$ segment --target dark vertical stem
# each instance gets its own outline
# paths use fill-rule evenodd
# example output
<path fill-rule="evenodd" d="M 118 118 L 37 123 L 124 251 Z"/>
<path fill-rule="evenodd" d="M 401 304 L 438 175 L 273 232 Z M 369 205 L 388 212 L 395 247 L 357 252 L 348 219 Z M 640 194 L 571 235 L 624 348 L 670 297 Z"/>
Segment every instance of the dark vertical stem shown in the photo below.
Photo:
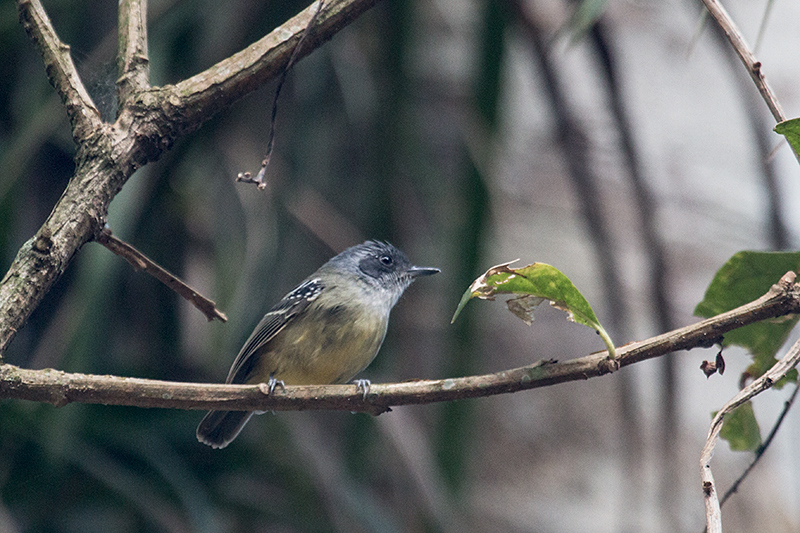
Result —
<path fill-rule="evenodd" d="M 658 331 L 668 331 L 674 328 L 672 302 L 669 297 L 670 291 L 670 279 L 666 256 L 666 247 L 659 233 L 657 225 L 657 206 L 644 174 L 625 105 L 625 101 L 619 83 L 618 70 L 612 48 L 609 42 L 609 30 L 602 18 L 590 29 L 589 39 L 599 58 L 599 62 L 608 90 L 609 102 L 619 135 L 621 148 L 628 178 L 632 188 L 643 240 L 649 264 L 648 287 L 650 291 L 648 300 L 652 303 L 652 311 L 657 323 Z M 662 456 L 666 458 L 665 464 L 676 464 L 678 448 L 675 444 L 678 425 L 677 368 L 674 354 L 669 354 L 661 359 L 661 398 L 660 409 Z M 671 495 L 676 494 L 676 488 L 679 484 L 674 469 L 666 469 L 661 484 L 661 496 L 668 523 L 676 523 L 674 519 L 678 512 L 676 500 Z M 637 457 L 641 459 L 641 430 L 636 443 L 639 447 Z M 635 411 L 635 407 L 629 407 L 628 411 Z"/>
<path fill-rule="evenodd" d="M 605 292 L 605 297 L 609 310 L 609 323 L 612 330 L 618 334 L 627 322 L 627 307 L 624 301 L 622 283 L 619 276 L 619 266 L 613 250 L 613 242 L 604 217 L 598 188 L 598 178 L 593 170 L 589 150 L 590 142 L 587 134 L 581 127 L 580 122 L 575 116 L 562 88 L 554 65 L 550 59 L 545 40 L 536 24 L 525 12 L 520 4 L 516 1 L 515 8 L 518 18 L 533 48 L 535 60 L 538 60 L 546 92 L 556 125 L 558 139 L 564 151 L 564 157 L 584 218 L 585 226 L 593 244 L 598 261 Z"/>
<path fill-rule="evenodd" d="M 593 169 L 589 148 L 590 139 L 581 126 L 570 105 L 559 79 L 556 67 L 551 59 L 540 26 L 530 13 L 523 8 L 520 2 L 516 2 L 515 7 L 518 18 L 533 48 L 556 124 L 559 140 L 564 152 L 565 162 L 584 216 L 585 227 L 591 238 L 601 273 L 609 315 L 608 322 L 616 337 L 624 337 L 627 324 L 628 310 L 624 298 L 619 264 L 613 251 L 613 241 L 603 214 L 598 185 L 599 180 Z M 625 461 L 629 470 L 635 470 L 642 457 L 642 433 L 630 375 L 619 374 L 619 395 L 623 414 L 622 419 L 624 437 L 620 440 L 626 448 Z M 634 482 L 628 484 L 629 492 L 624 496 L 627 503 L 635 506 L 640 492 Z M 626 147 L 632 148 L 633 143 L 628 130 Z M 604 59 L 610 60 L 610 53 L 606 46 Z M 617 80 L 607 78 L 606 83 L 610 85 Z M 615 92 L 610 86 L 609 92 Z M 625 126 L 617 125 L 621 130 Z"/>
<path fill-rule="evenodd" d="M 667 331 L 674 328 L 669 286 L 670 281 L 666 257 L 666 248 L 657 228 L 657 206 L 642 169 L 631 125 L 627 115 L 623 94 L 619 86 L 617 68 L 608 37 L 609 31 L 601 18 L 591 31 L 591 40 L 600 58 L 600 64 L 608 87 L 611 110 L 619 132 L 621 146 L 631 185 L 633 189 L 644 242 L 649 259 L 651 298 L 660 331 Z"/>
<path fill-rule="evenodd" d="M 380 124 L 379 131 L 380 141 L 376 146 L 393 147 L 390 149 L 380 150 L 378 154 L 378 175 L 385 177 L 379 181 L 376 202 L 372 207 L 374 211 L 371 223 L 379 231 L 375 234 L 387 238 L 391 235 L 393 218 L 391 201 L 393 180 L 402 174 L 405 140 L 405 104 L 408 94 L 408 74 L 405 69 L 411 12 L 411 6 L 407 0 L 398 0 L 384 5 L 386 12 L 384 23 L 383 73 L 388 80 L 385 98 L 381 103 L 379 118 Z"/>
<path fill-rule="evenodd" d="M 498 129 L 498 104 L 501 92 L 501 75 L 505 52 L 504 38 L 507 19 L 503 3 L 498 0 L 488 0 L 484 5 L 481 18 L 483 25 L 478 58 L 479 66 L 473 92 L 475 109 L 490 138 Z M 460 191 L 465 224 L 455 229 L 454 240 L 457 244 L 457 260 L 453 263 L 460 266 L 456 282 L 461 289 L 469 285 L 479 271 L 481 242 L 489 211 L 488 192 L 480 167 L 469 156 L 469 151 L 465 150 L 465 164 Z M 474 406 L 468 402 L 453 402 L 442 406 L 436 454 L 445 480 L 453 492 L 458 492 L 463 485 L 468 448 L 467 443 L 472 441 L 468 433 L 475 427 L 470 420 Z M 466 314 L 454 326 L 452 347 L 449 358 L 450 366 L 444 370 L 449 375 L 468 375 L 475 370 L 475 323 L 471 312 Z"/>
<path fill-rule="evenodd" d="M 488 195 L 483 176 L 471 161 L 467 161 L 462 184 L 462 202 L 466 209 L 465 221 L 469 222 L 457 230 L 456 236 L 459 271 L 456 275 L 459 288 L 469 286 L 479 269 L 481 241 L 489 210 Z M 474 404 L 470 402 L 450 402 L 441 406 L 436 456 L 443 473 L 443 477 L 453 492 L 458 492 L 463 486 L 465 479 L 466 458 L 468 454 L 468 444 L 474 440 L 469 434 L 474 428 L 475 424 L 470 419 L 474 410 Z M 446 375 L 457 376 L 469 375 L 475 371 L 476 320 L 471 308 L 465 312 L 454 325 L 453 340 L 448 359 L 450 364 L 444 371 Z"/>
<path fill-rule="evenodd" d="M 770 123 L 761 112 L 761 100 L 753 89 L 750 77 L 745 75 L 737 56 L 731 48 L 724 33 L 718 24 L 712 23 L 708 25 L 712 30 L 714 44 L 718 47 L 735 79 L 735 84 L 743 104 L 744 112 L 746 116 L 760 155 L 761 175 L 767 200 L 767 237 L 772 248 L 776 250 L 786 249 L 789 245 L 789 234 L 783 216 L 783 206 L 775 172 L 770 162 L 770 155 L 772 148 L 770 144 L 772 127 Z"/>

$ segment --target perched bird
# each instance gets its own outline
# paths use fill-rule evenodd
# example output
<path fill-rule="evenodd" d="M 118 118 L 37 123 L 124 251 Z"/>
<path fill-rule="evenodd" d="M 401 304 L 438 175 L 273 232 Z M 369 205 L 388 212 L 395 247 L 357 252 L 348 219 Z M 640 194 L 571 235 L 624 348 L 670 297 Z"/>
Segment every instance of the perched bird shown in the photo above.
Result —
<path fill-rule="evenodd" d="M 418 277 L 439 273 L 438 269 L 413 266 L 403 252 L 388 243 L 371 240 L 347 249 L 331 259 L 289 293 L 263 317 L 241 349 L 229 372 L 226 383 L 233 384 L 268 383 L 270 392 L 278 385 L 338 384 L 347 382 L 370 364 L 375 357 L 384 339 L 391 310 L 405 290 Z M 215 448 L 224 448 L 238 435 L 253 413 L 245 411 L 209 411 L 201 421 L 196 432 L 199 441 Z M 356 385 L 366 393 L 370 383 L 366 380 L 358 380 Z"/>

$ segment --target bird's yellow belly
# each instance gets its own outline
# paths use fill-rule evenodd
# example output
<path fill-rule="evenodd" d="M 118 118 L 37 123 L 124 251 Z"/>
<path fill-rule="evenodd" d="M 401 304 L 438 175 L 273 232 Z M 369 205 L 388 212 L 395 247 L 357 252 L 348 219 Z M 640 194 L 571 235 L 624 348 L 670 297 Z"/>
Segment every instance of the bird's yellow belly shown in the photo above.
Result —
<path fill-rule="evenodd" d="M 366 367 L 374 358 L 382 343 L 386 330 L 386 321 L 370 313 L 360 313 L 356 321 L 353 314 L 340 310 L 327 310 L 316 314 L 326 313 L 325 317 L 315 316 L 313 312 L 301 317 L 306 323 L 299 327 L 288 328 L 278 334 L 265 351 L 259 355 L 257 364 L 247 379 L 247 383 L 265 382 L 272 376 L 288 385 L 345 383 Z"/>

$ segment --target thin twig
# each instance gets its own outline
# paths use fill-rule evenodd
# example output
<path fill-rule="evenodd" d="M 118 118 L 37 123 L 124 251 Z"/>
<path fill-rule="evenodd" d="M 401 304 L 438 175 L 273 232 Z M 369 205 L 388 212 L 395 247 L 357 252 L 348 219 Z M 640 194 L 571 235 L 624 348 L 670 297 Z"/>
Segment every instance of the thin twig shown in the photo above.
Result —
<path fill-rule="evenodd" d="M 110 229 L 106 228 L 97 236 L 96 241 L 131 264 L 137 270 L 141 270 L 151 275 L 163 283 L 172 290 L 188 301 L 205 315 L 209 321 L 217 319 L 223 322 L 227 321 L 227 316 L 216 308 L 214 302 L 199 294 L 189 286 L 129 244 L 113 236 Z"/>
<path fill-rule="evenodd" d="M 170 104 L 174 105 L 175 119 L 183 122 L 204 121 L 243 96 L 262 86 L 265 82 L 279 77 L 296 50 L 299 58 L 306 55 L 331 38 L 340 30 L 376 4 L 378 0 L 325 0 L 327 8 L 319 13 L 313 31 L 309 36 L 311 46 L 305 45 L 300 50 L 296 48 L 297 41 L 301 39 L 310 20 L 318 12 L 314 3 L 256 42 L 198 74 L 173 86 L 163 87 L 169 90 Z"/>
<path fill-rule="evenodd" d="M 763 39 L 765 35 L 767 23 L 771 13 L 774 6 L 775 0 L 767 0 L 764 12 L 759 28 L 754 49 L 757 51 L 760 49 Z"/>
<path fill-rule="evenodd" d="M 780 414 L 767 437 L 755 452 L 755 456 L 753 460 L 750 464 L 737 479 L 726 492 L 720 501 L 720 507 L 724 505 L 728 498 L 738 491 L 740 485 L 756 465 L 767 450 L 777 433 L 800 390 L 800 385 L 796 384 L 795 388 L 790 397 L 784 404 L 784 406 Z"/>
<path fill-rule="evenodd" d="M 722 29 L 753 80 L 776 121 L 782 123 L 786 118 L 780 104 L 762 71 L 762 64 L 757 59 L 746 43 L 740 31 L 728 13 L 718 0 L 702 0 L 711 15 Z"/>
<path fill-rule="evenodd" d="M 770 388 L 781 379 L 800 362 L 800 339 L 792 347 L 786 355 L 761 376 L 744 388 L 725 404 L 719 412 L 713 418 L 707 439 L 700 458 L 702 482 L 706 511 L 706 525 L 708 533 L 722 533 L 722 526 L 720 504 L 716 487 L 710 466 L 710 462 L 723 422 L 724 417 L 739 406 L 762 392 Z"/>
<path fill-rule="evenodd" d="M 318 0 L 318 6 L 314 14 L 309 20 L 307 25 L 300 39 L 294 49 L 289 60 L 279 78 L 277 84 L 273 100 L 267 144 L 265 155 L 262 161 L 260 169 L 255 178 L 252 178 L 250 172 L 239 173 L 236 179 L 237 182 L 252 183 L 257 185 L 258 189 L 263 189 L 266 187 L 265 178 L 265 171 L 270 161 L 273 150 L 278 104 L 280 94 L 288 73 L 293 66 L 299 54 L 300 50 L 312 28 L 316 22 L 323 8 L 324 0 Z"/>
<path fill-rule="evenodd" d="M 53 370 L 30 370 L 8 365 L 0 365 L 0 398 L 16 398 L 49 403 L 59 406 L 74 402 L 182 409 L 216 409 L 260 411 L 307 410 L 344 410 L 378 414 L 388 411 L 391 406 L 432 403 L 509 393 L 610 374 L 618 367 L 626 366 L 679 350 L 710 346 L 719 341 L 726 332 L 766 319 L 800 312 L 800 286 L 794 284 L 795 276 L 791 271 L 759 299 L 717 316 L 655 337 L 618 348 L 618 359 L 610 363 L 605 351 L 559 363 L 552 361 L 540 361 L 531 365 L 490 374 L 455 378 L 372 385 L 367 396 L 354 385 L 287 386 L 269 395 L 267 385 L 231 385 L 182 383 L 140 379 L 65 373 Z"/>

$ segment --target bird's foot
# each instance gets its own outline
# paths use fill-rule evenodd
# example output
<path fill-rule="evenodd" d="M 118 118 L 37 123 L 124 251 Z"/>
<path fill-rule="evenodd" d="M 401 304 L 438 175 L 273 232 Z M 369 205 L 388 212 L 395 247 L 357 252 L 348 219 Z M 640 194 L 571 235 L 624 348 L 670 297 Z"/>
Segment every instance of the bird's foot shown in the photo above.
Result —
<path fill-rule="evenodd" d="M 357 379 L 352 382 L 356 387 L 356 392 L 363 391 L 363 399 L 366 400 L 368 394 L 371 386 L 370 380 L 366 379 Z"/>
<path fill-rule="evenodd" d="M 271 374 L 267 383 L 268 395 L 272 395 L 275 389 L 279 387 L 283 390 L 285 390 L 285 384 L 283 380 L 279 380 L 275 378 L 273 374 Z"/>

